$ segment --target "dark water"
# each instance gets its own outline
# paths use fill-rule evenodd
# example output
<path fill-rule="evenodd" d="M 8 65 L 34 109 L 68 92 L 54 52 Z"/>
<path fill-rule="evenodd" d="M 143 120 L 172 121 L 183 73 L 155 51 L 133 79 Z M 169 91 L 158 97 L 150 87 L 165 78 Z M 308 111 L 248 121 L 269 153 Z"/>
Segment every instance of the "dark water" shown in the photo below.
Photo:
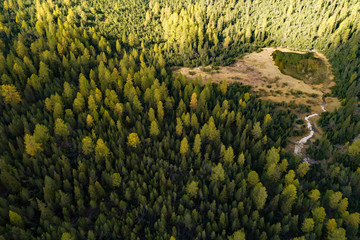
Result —
<path fill-rule="evenodd" d="M 310 84 L 320 84 L 328 80 L 329 73 L 330 73 L 328 68 L 326 64 L 322 59 L 316 58 L 313 52 L 309 52 L 304 54 L 289 52 L 284 52 L 277 50 L 273 54 L 273 58 L 275 63 L 283 74 L 289 75 L 297 79 L 302 80 Z"/>

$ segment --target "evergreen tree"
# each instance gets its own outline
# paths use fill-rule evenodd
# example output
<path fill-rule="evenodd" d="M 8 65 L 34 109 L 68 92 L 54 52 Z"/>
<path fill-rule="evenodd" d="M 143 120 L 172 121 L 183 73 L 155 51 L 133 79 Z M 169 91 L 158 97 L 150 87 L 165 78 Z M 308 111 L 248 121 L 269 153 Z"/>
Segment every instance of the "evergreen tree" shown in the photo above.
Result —
<path fill-rule="evenodd" d="M 140 144 L 141 143 L 139 137 L 138 137 L 137 133 L 130 133 L 128 137 L 128 141 L 127 144 L 132 147 L 137 148 Z"/>
<path fill-rule="evenodd" d="M 184 155 L 188 152 L 188 148 L 189 148 L 188 142 L 186 137 L 185 136 L 181 142 L 180 147 L 180 154 Z"/>
<path fill-rule="evenodd" d="M 20 95 L 15 86 L 11 85 L 1 85 L 2 89 L 1 93 L 4 98 L 5 103 L 9 104 L 12 103 L 16 104 L 22 101 Z"/>
<path fill-rule="evenodd" d="M 194 181 L 191 182 L 191 183 L 187 185 L 186 190 L 187 194 L 191 197 L 189 198 L 195 198 L 197 196 L 198 192 L 198 183 Z"/>
<path fill-rule="evenodd" d="M 24 140 L 25 142 L 25 149 L 28 154 L 33 157 L 43 150 L 40 143 L 36 142 L 36 138 L 35 137 L 28 134 L 25 134 Z"/>
<path fill-rule="evenodd" d="M 151 123 L 150 130 L 150 135 L 155 136 L 155 137 L 159 135 L 160 131 L 158 127 L 158 125 L 156 121 L 154 119 Z"/>
<path fill-rule="evenodd" d="M 213 181 L 224 181 L 225 177 L 225 172 L 223 168 L 221 163 L 218 163 L 218 165 L 212 168 L 212 171 L 210 179 Z"/>

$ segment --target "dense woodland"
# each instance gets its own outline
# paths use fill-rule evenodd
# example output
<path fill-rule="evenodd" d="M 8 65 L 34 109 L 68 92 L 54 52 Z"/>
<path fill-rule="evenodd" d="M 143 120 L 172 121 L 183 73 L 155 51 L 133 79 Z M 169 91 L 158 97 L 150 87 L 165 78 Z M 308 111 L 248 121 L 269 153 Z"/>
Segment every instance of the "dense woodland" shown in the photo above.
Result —
<path fill-rule="evenodd" d="M 360 132 L 358 103 L 360 94 L 360 50 L 358 46 L 360 35 L 360 4 L 355 0 L 334 0 L 208 1 L 176 0 L 165 1 L 35 0 L 0 0 L 0 239 L 264 239 L 329 239 L 333 240 L 359 239 L 360 207 L 360 140 L 353 140 Z M 171 66 L 223 65 L 231 63 L 235 57 L 263 46 L 280 46 L 302 49 L 315 48 L 325 53 L 331 61 L 337 84 L 332 93 L 341 99 L 343 107 L 332 113 L 323 113 L 319 122 L 325 134 L 308 149 L 309 154 L 319 160 L 319 164 L 310 165 L 285 150 L 289 137 L 294 135 L 295 110 L 287 106 L 259 100 L 249 87 L 224 81 L 218 85 L 210 82 L 203 84 L 201 79 L 191 80 L 171 72 Z"/>

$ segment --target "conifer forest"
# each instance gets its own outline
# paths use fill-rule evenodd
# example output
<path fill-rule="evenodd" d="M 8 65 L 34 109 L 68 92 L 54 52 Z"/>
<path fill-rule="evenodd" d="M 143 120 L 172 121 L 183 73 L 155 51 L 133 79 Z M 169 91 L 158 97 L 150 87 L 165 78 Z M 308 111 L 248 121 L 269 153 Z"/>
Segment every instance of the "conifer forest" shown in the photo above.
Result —
<path fill-rule="evenodd" d="M 253 240 L 316 240 L 360 240 L 360 2 L 356 0 L 59 0 L 0 0 L 0 240 L 93 240 L 97 239 L 162 240 Z M 242 66 L 250 53 L 262 54 L 264 48 L 276 49 L 270 62 L 278 72 L 260 77 L 264 66 L 247 65 L 237 71 L 251 71 L 244 79 L 228 75 L 219 81 L 199 76 L 225 73 L 228 66 Z M 322 97 L 305 89 L 291 91 L 292 83 L 324 91 Z M 189 68 L 188 75 L 180 74 L 178 69 Z M 268 82 L 260 87 L 260 78 Z M 316 98 L 325 103 L 314 104 Z M 328 99 L 336 102 L 333 108 Z M 291 97 L 300 101 L 286 101 Z M 272 90 L 276 86 L 285 90 Z"/>

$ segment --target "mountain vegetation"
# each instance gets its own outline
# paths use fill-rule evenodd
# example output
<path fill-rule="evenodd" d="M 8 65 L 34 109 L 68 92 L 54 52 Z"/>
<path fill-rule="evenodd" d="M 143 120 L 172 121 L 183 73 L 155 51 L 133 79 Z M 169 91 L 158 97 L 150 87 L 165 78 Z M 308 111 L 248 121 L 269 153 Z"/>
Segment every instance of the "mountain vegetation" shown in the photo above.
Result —
<path fill-rule="evenodd" d="M 0 8 L 0 239 L 264 239 L 358 239 L 360 218 L 360 140 L 353 140 L 360 132 L 359 110 L 360 84 L 359 70 L 360 66 L 360 3 L 355 0 L 277 0 L 265 1 L 223 0 L 219 1 L 205 0 L 141 0 L 86 1 L 74 0 L 1 0 Z M 296 49 L 315 48 L 325 53 L 332 64 L 336 82 L 333 92 L 342 102 L 342 107 L 332 113 L 323 113 L 319 122 L 325 134 L 308 149 L 309 154 L 322 161 L 312 166 L 285 150 L 289 138 L 293 136 L 296 116 L 290 106 L 261 100 L 251 93 L 250 87 L 224 80 L 219 85 L 209 81 L 204 85 L 201 79 L 191 80 L 171 72 L 171 66 L 225 65 L 232 62 L 234 58 L 266 46 L 286 46 Z"/>

